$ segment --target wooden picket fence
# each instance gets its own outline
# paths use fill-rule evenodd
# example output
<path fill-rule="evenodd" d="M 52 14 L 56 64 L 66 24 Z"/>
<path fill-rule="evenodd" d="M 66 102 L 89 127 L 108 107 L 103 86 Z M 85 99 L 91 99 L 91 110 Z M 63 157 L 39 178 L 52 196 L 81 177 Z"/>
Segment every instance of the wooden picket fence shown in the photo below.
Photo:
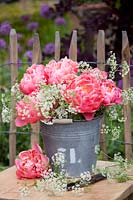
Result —
<path fill-rule="evenodd" d="M 12 107 L 9 135 L 9 152 L 10 166 L 14 165 L 14 161 L 16 156 L 16 128 L 15 123 L 16 113 L 15 109 L 16 103 L 16 96 L 14 95 L 11 99 L 11 109 Z M 12 29 L 10 33 L 10 52 L 11 74 L 11 86 L 12 86 L 17 82 L 18 78 L 18 60 L 17 39 L 17 35 L 15 29 Z M 130 102 L 127 103 L 129 104 L 124 105 L 123 109 L 124 111 L 124 117 L 127 119 L 124 123 L 124 131 L 125 151 L 125 156 L 128 160 L 132 158 L 132 149 L 131 122 L 131 109 Z M 102 70 L 106 69 L 105 68 L 105 55 L 105 34 L 103 30 L 99 30 L 98 32 L 97 39 L 97 67 Z M 42 59 L 41 56 L 41 52 L 39 36 L 36 32 L 34 38 L 32 61 L 32 63 L 40 64 Z M 130 54 L 128 38 L 126 31 L 122 31 L 122 61 L 126 60 L 129 65 L 130 63 Z M 69 51 L 69 58 L 75 61 L 77 60 L 77 32 L 78 31 L 74 30 L 72 36 Z M 37 123 L 32 125 L 31 141 L 31 145 L 34 142 L 40 143 L 39 142 L 40 125 L 41 124 Z M 55 32 L 55 55 L 54 57 L 57 62 L 60 58 L 60 36 L 59 31 Z M 106 136 L 104 132 L 101 132 L 101 136 L 100 140 L 101 148 L 103 153 L 102 158 L 103 160 L 107 160 L 106 141 Z M 130 71 L 123 79 L 123 89 L 128 89 L 130 86 Z"/>

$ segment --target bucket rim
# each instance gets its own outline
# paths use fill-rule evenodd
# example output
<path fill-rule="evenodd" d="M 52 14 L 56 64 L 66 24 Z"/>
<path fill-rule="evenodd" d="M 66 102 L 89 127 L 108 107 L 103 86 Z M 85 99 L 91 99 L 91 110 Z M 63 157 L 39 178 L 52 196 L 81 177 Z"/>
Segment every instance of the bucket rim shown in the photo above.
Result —
<path fill-rule="evenodd" d="M 104 115 L 103 114 L 98 116 L 97 116 L 93 118 L 93 119 L 88 121 L 86 120 L 73 120 L 73 122 L 89 122 L 94 121 L 98 119 L 102 119 Z"/>
<path fill-rule="evenodd" d="M 93 119 L 88 121 L 87 120 L 83 119 L 82 120 L 74 120 L 72 119 L 72 122 L 69 123 L 66 123 L 66 126 L 67 124 L 80 123 L 80 122 L 89 123 L 93 121 L 94 122 L 95 120 L 97 120 L 97 119 L 102 119 L 104 117 L 104 114 L 102 114 L 93 118 Z M 47 124 L 47 123 L 45 123 L 43 121 L 41 121 L 41 124 L 48 125 L 49 126 L 60 124 L 63 125 L 62 123 L 53 123 L 53 124 Z M 69 119 L 69 118 L 68 118 Z M 65 124 L 64 125 L 65 125 Z"/>

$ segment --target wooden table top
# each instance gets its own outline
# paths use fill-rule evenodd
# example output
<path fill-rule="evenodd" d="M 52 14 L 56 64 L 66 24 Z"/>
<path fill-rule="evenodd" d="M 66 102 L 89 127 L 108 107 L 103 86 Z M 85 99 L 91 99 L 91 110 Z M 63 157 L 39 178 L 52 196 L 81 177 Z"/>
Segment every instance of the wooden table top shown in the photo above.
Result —
<path fill-rule="evenodd" d="M 124 183 L 110 183 L 106 180 L 101 180 L 103 181 L 98 182 L 87 187 L 87 188 L 83 194 L 76 194 L 73 192 L 67 192 L 61 196 L 49 196 L 47 192 L 40 192 L 34 189 L 34 187 L 31 187 L 29 196 L 22 198 L 24 200 L 75 200 L 123 200 L 133 193 L 133 181 L 129 181 Z M 15 166 L 14 166 L 5 170 L 0 173 L 0 200 L 19 200 L 20 198 L 19 194 L 18 189 L 25 184 L 30 187 L 35 181 L 36 180 L 18 180 L 15 173 L 16 169 Z M 98 161 L 98 165 L 104 166 L 109 165 L 109 162 L 102 161 Z M 132 172 L 130 173 L 133 173 L 133 169 Z"/>

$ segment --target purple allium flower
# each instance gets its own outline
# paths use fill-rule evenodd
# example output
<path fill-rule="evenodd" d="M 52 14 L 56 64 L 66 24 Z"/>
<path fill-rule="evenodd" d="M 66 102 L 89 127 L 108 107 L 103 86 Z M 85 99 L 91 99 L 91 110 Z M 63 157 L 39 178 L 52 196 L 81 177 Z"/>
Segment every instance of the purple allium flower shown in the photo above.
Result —
<path fill-rule="evenodd" d="M 32 61 L 32 51 L 30 49 L 28 52 L 27 50 L 24 54 L 24 57 L 27 57 L 29 61 Z"/>
<path fill-rule="evenodd" d="M 133 87 L 133 78 L 131 78 L 130 82 L 130 86 Z"/>
<path fill-rule="evenodd" d="M 25 15 L 21 17 L 21 21 L 24 22 L 28 22 L 30 20 L 30 16 L 29 15 Z"/>
<path fill-rule="evenodd" d="M 8 21 L 4 21 L 0 26 L 0 34 L 4 35 L 8 35 L 10 33 L 11 27 L 10 23 Z"/>
<path fill-rule="evenodd" d="M 132 66 L 130 66 L 130 73 L 133 78 L 133 59 L 132 57 L 130 60 L 130 63 Z"/>
<path fill-rule="evenodd" d="M 38 22 L 32 22 L 28 24 L 27 25 L 27 29 L 29 30 L 33 30 L 34 31 L 38 29 Z"/>
<path fill-rule="evenodd" d="M 17 46 L 18 48 L 18 52 L 21 52 L 22 50 L 22 48 L 20 44 L 18 42 Z"/>
<path fill-rule="evenodd" d="M 22 39 L 23 38 L 23 34 L 19 33 L 17 33 L 17 39 Z"/>
<path fill-rule="evenodd" d="M 0 48 L 4 48 L 5 50 L 6 46 L 6 41 L 4 39 L 0 39 Z"/>
<path fill-rule="evenodd" d="M 118 86 L 121 90 L 123 87 L 123 80 L 119 80 L 118 82 Z M 131 77 L 130 83 L 130 87 L 133 87 L 133 78 Z"/>
<path fill-rule="evenodd" d="M 81 49 L 77 48 L 77 55 L 81 54 L 80 53 L 80 50 Z"/>
<path fill-rule="evenodd" d="M 54 43 L 49 43 L 45 45 L 44 49 L 44 53 L 47 55 L 52 55 L 53 54 L 55 50 L 55 46 Z"/>
<path fill-rule="evenodd" d="M 29 47 L 32 47 L 34 42 L 34 38 L 33 37 L 29 39 L 27 43 L 28 48 Z"/>
<path fill-rule="evenodd" d="M 61 26 L 66 25 L 66 21 L 63 17 L 59 17 L 55 19 L 55 23 L 57 26 Z"/>
<path fill-rule="evenodd" d="M 118 82 L 118 86 L 121 90 L 123 86 L 123 81 L 121 80 L 119 80 Z"/>
<path fill-rule="evenodd" d="M 21 67 L 22 65 L 22 60 L 18 59 L 18 67 Z"/>
<path fill-rule="evenodd" d="M 42 17 L 43 16 L 45 18 L 50 18 L 52 13 L 50 12 L 52 11 L 50 6 L 47 4 L 43 4 L 40 9 L 40 13 Z"/>

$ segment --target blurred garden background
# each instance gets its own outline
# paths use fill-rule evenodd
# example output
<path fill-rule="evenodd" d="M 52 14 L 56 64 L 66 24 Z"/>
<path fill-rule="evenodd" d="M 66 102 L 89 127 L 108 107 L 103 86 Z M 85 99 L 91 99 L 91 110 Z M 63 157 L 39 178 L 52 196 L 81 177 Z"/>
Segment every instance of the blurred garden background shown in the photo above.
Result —
<path fill-rule="evenodd" d="M 110 51 L 116 52 L 117 62 L 120 63 L 121 59 L 121 54 L 122 38 L 121 31 L 126 30 L 128 35 L 131 53 L 130 67 L 131 75 L 131 86 L 133 86 L 133 21 L 132 0 L 48 0 L 0 0 L 0 99 L 2 98 L 2 93 L 6 93 L 6 97 L 10 92 L 10 76 L 9 53 L 9 35 L 11 28 L 16 29 L 18 41 L 18 47 L 19 57 L 18 61 L 19 77 L 19 81 L 22 76 L 26 68 L 31 65 L 32 57 L 33 36 L 35 32 L 39 33 L 41 45 L 43 64 L 47 63 L 50 59 L 54 58 L 54 45 L 55 31 L 60 31 L 61 41 L 61 57 L 68 56 L 70 42 L 72 30 L 74 29 L 78 30 L 78 61 L 84 60 L 96 62 L 96 48 L 97 32 L 101 29 L 105 31 L 106 45 L 106 59 L 108 56 Z M 2 123 L 2 115 L 0 115 L 0 169 L 9 165 L 9 148 L 8 139 L 9 123 Z M 25 128 L 18 128 L 17 133 L 17 153 L 30 147 L 30 127 L 26 126 Z M 108 154 L 111 158 L 115 153 L 119 151 L 124 155 L 124 146 L 122 142 L 124 135 L 120 134 L 118 141 L 110 141 L 110 135 L 107 136 L 107 146 Z M 120 88 L 122 88 L 122 81 L 120 75 L 116 75 L 115 80 Z M 2 112 L 2 101 L 0 100 L 0 114 Z M 10 99 L 6 98 L 6 102 L 8 104 L 10 104 Z M 120 125 L 121 134 L 124 126 Z M 114 122 L 118 124 L 118 121 Z M 133 126 L 132 128 L 132 134 L 133 132 Z"/>

